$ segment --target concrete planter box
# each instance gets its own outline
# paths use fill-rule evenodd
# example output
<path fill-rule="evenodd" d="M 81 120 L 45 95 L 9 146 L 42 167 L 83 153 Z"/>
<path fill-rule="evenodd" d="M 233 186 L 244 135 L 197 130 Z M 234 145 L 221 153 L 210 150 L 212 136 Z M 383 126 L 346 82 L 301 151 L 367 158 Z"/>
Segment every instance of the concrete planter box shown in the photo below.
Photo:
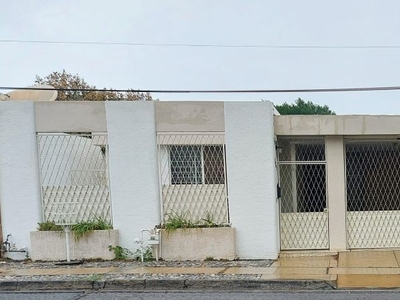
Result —
<path fill-rule="evenodd" d="M 217 227 L 215 228 L 204 228 L 178 229 L 168 233 L 164 230 L 161 231 L 161 257 L 165 260 L 203 260 L 209 257 L 216 259 L 225 259 L 232 260 L 236 258 L 235 243 L 235 229 L 230 227 Z"/>
<path fill-rule="evenodd" d="M 112 260 L 115 256 L 113 251 L 109 251 L 108 246 L 110 245 L 114 246 L 119 245 L 119 234 L 118 230 L 96 230 L 76 241 L 72 232 L 69 237 L 70 249 L 70 256 L 71 260 L 90 259 Z M 34 231 L 30 233 L 31 245 L 31 251 L 30 256 L 33 261 L 37 260 L 46 261 L 55 261 L 66 260 L 66 245 L 65 233 L 60 231 Z"/>

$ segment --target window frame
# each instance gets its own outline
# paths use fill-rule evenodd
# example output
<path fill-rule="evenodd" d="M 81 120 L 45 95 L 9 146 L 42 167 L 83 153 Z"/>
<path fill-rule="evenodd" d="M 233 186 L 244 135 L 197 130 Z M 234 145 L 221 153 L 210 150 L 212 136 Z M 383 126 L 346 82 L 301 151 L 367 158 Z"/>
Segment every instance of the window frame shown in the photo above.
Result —
<path fill-rule="evenodd" d="M 194 145 L 168 145 L 167 148 L 168 154 L 169 176 L 169 181 L 171 185 L 196 185 L 219 184 L 225 184 L 226 178 L 226 165 L 225 144 L 200 145 L 196 144 Z M 198 152 L 198 159 L 193 160 L 195 172 L 196 172 L 196 164 L 199 160 L 201 169 L 199 173 L 188 174 L 183 174 L 185 175 L 177 174 L 175 177 L 174 174 L 177 168 L 179 171 L 179 166 L 173 167 L 172 151 L 175 149 L 182 149 L 185 148 L 189 149 L 192 148 L 191 152 L 197 154 Z M 221 159 L 223 170 L 223 176 L 217 177 L 221 180 L 214 180 L 211 178 L 207 178 L 205 160 L 205 154 L 204 152 L 206 147 L 215 148 L 219 149 L 219 151 L 214 150 L 217 155 L 221 155 L 220 159 Z M 193 181 L 177 180 L 174 178 L 193 178 Z M 183 170 L 182 165 L 180 170 Z M 199 176 L 200 174 L 200 180 L 198 180 Z"/>

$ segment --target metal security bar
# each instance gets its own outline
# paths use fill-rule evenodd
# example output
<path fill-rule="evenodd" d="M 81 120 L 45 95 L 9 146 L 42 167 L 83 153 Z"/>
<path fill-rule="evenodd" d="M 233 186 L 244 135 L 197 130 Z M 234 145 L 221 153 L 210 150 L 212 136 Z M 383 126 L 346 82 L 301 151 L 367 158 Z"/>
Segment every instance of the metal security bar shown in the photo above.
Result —
<path fill-rule="evenodd" d="M 391 141 L 346 141 L 346 173 L 347 195 L 347 239 L 349 248 L 375 248 L 400 247 L 400 230 L 399 232 L 400 221 L 400 142 L 396 140 Z"/>
<path fill-rule="evenodd" d="M 328 221 L 328 215 L 326 207 L 326 174 L 325 145 L 323 139 L 286 139 L 282 138 L 278 140 L 278 162 L 279 178 L 281 190 L 280 209 L 280 224 L 281 246 L 281 250 L 312 249 L 329 249 Z"/>
<path fill-rule="evenodd" d="M 42 192 L 43 221 L 53 221 L 59 224 L 72 224 L 82 221 L 86 221 L 95 217 L 104 219 L 111 222 L 111 210 L 109 188 L 107 156 L 107 134 L 76 133 L 66 134 L 45 134 L 39 133 L 37 136 Z"/>
<path fill-rule="evenodd" d="M 217 224 L 225 223 L 229 223 L 229 216 L 226 186 L 225 149 L 223 134 L 159 134 L 157 136 L 159 159 L 160 180 L 162 197 L 162 214 L 164 221 L 172 214 L 176 214 L 192 221 L 197 222 L 205 218 Z"/>

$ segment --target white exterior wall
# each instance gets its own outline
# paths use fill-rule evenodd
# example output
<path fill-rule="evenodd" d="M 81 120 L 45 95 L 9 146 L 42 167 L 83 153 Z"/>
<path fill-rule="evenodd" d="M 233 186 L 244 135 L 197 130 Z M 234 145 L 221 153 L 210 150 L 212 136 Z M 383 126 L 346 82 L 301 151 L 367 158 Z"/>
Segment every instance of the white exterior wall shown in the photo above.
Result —
<path fill-rule="evenodd" d="M 106 102 L 106 114 L 109 137 L 109 166 L 110 188 L 114 228 L 119 230 L 121 246 L 132 250 L 138 247 L 134 242 L 135 238 L 140 237 L 141 229 L 150 229 L 160 223 L 160 210 L 158 169 L 154 108 L 154 102 L 111 102 Z"/>
<path fill-rule="evenodd" d="M 330 249 L 332 251 L 341 251 L 346 250 L 346 190 L 345 167 L 345 158 L 343 136 L 326 136 L 327 180 L 327 193 L 328 199 L 329 227 Z"/>
<path fill-rule="evenodd" d="M 273 108 L 271 102 L 258 102 L 254 103 L 244 102 L 225 102 L 225 111 L 226 151 L 228 193 L 231 223 L 236 228 L 237 254 L 239 258 L 254 259 L 261 259 L 265 258 L 276 259 L 279 253 L 278 220 L 278 205 L 276 197 L 276 177 L 273 114 Z"/>
<path fill-rule="evenodd" d="M 227 102 L 208 104 L 209 110 L 217 110 L 213 118 L 208 118 L 208 111 L 198 110 L 202 103 L 196 103 L 193 109 L 206 118 L 193 120 L 182 113 L 177 116 L 172 128 L 181 132 L 188 132 L 188 128 L 197 132 L 225 132 L 227 168 L 227 181 L 231 224 L 236 228 L 237 255 L 241 258 L 277 258 L 279 251 L 279 225 L 278 202 L 276 198 L 276 175 L 273 112 L 272 104 L 268 102 Z M 158 125 L 155 119 L 155 110 L 156 102 L 121 102 L 105 102 L 105 111 L 101 110 L 99 117 L 106 115 L 107 124 L 102 124 L 100 129 L 108 129 L 109 145 L 109 165 L 110 189 L 114 227 L 120 231 L 120 245 L 133 250 L 138 247 L 134 242 L 135 238 L 140 236 L 141 229 L 149 229 L 160 223 L 160 198 L 156 132 L 157 125 L 163 130 L 169 130 L 168 117 L 174 117 L 170 110 L 158 112 L 164 122 Z M 42 218 L 39 176 L 35 128 L 35 111 L 33 102 L 0 102 L 0 191 L 1 211 L 4 240 L 8 232 L 12 234 L 11 241 L 17 248 L 30 247 L 30 231 L 35 230 Z M 330 245 L 332 250 L 342 250 L 346 249 L 345 214 L 345 188 L 343 138 L 334 131 L 326 139 L 327 152 L 328 192 L 330 227 Z M 278 125 L 276 130 L 280 135 L 316 134 L 317 130 L 312 131 L 313 123 L 303 127 L 285 127 L 286 117 L 279 116 L 274 118 Z M 44 119 L 46 114 L 36 112 L 36 119 Z M 96 129 L 88 125 L 81 127 L 87 131 Z M 71 127 L 59 127 L 60 132 L 67 131 Z M 400 117 L 387 119 L 394 123 Z M 372 127 L 368 126 L 369 130 L 364 133 L 370 135 Z M 42 131 L 47 131 L 45 125 L 42 121 Z M 370 120 L 368 116 L 359 120 Z M 14 253 L 13 257 L 24 257 Z M 345 117 L 336 116 L 340 121 Z M 321 117 L 321 127 L 325 119 Z M 391 133 L 400 131 L 393 129 Z M 180 107 L 177 103 L 175 109 Z"/>
<path fill-rule="evenodd" d="M 41 206 L 40 187 L 35 129 L 34 106 L 32 102 L 0 102 L 0 189 L 1 215 L 3 230 L 3 238 L 6 239 L 7 234 L 12 234 L 11 241 L 18 248 L 29 247 L 30 243 L 30 231 L 35 230 L 37 226 L 37 222 L 41 222 Z M 24 254 L 14 253 L 10 253 L 8 257 L 17 258 L 24 258 Z"/>
<path fill-rule="evenodd" d="M 400 116 L 396 115 L 280 115 L 275 117 L 275 135 L 292 136 L 305 136 L 312 135 L 316 136 L 333 135 L 359 135 L 363 136 L 368 135 L 381 135 L 385 136 L 394 135 L 397 137 L 400 133 Z"/>

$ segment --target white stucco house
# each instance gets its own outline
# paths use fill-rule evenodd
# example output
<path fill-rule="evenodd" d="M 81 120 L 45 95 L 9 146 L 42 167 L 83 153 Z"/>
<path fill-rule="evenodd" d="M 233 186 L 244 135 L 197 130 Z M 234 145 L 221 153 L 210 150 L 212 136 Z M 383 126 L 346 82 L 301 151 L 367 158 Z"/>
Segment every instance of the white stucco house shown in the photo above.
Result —
<path fill-rule="evenodd" d="M 94 215 L 100 215 L 110 220 L 118 231 L 120 246 L 133 250 L 139 246 L 134 242 L 143 229 L 150 229 L 166 220 L 167 216 L 174 213 L 183 214 L 190 219 L 212 218 L 213 222 L 232 226 L 235 230 L 235 251 L 237 257 L 245 259 L 276 259 L 281 251 L 320 251 L 333 252 L 350 249 L 400 247 L 400 236 L 397 229 L 400 222 L 400 157 L 400 116 L 279 116 L 270 102 L 123 102 L 22 102 L 2 101 L 0 105 L 0 193 L 2 232 L 4 237 L 10 233 L 15 247 L 31 247 L 30 232 L 35 230 L 38 222 L 55 220 L 72 222 Z"/>

